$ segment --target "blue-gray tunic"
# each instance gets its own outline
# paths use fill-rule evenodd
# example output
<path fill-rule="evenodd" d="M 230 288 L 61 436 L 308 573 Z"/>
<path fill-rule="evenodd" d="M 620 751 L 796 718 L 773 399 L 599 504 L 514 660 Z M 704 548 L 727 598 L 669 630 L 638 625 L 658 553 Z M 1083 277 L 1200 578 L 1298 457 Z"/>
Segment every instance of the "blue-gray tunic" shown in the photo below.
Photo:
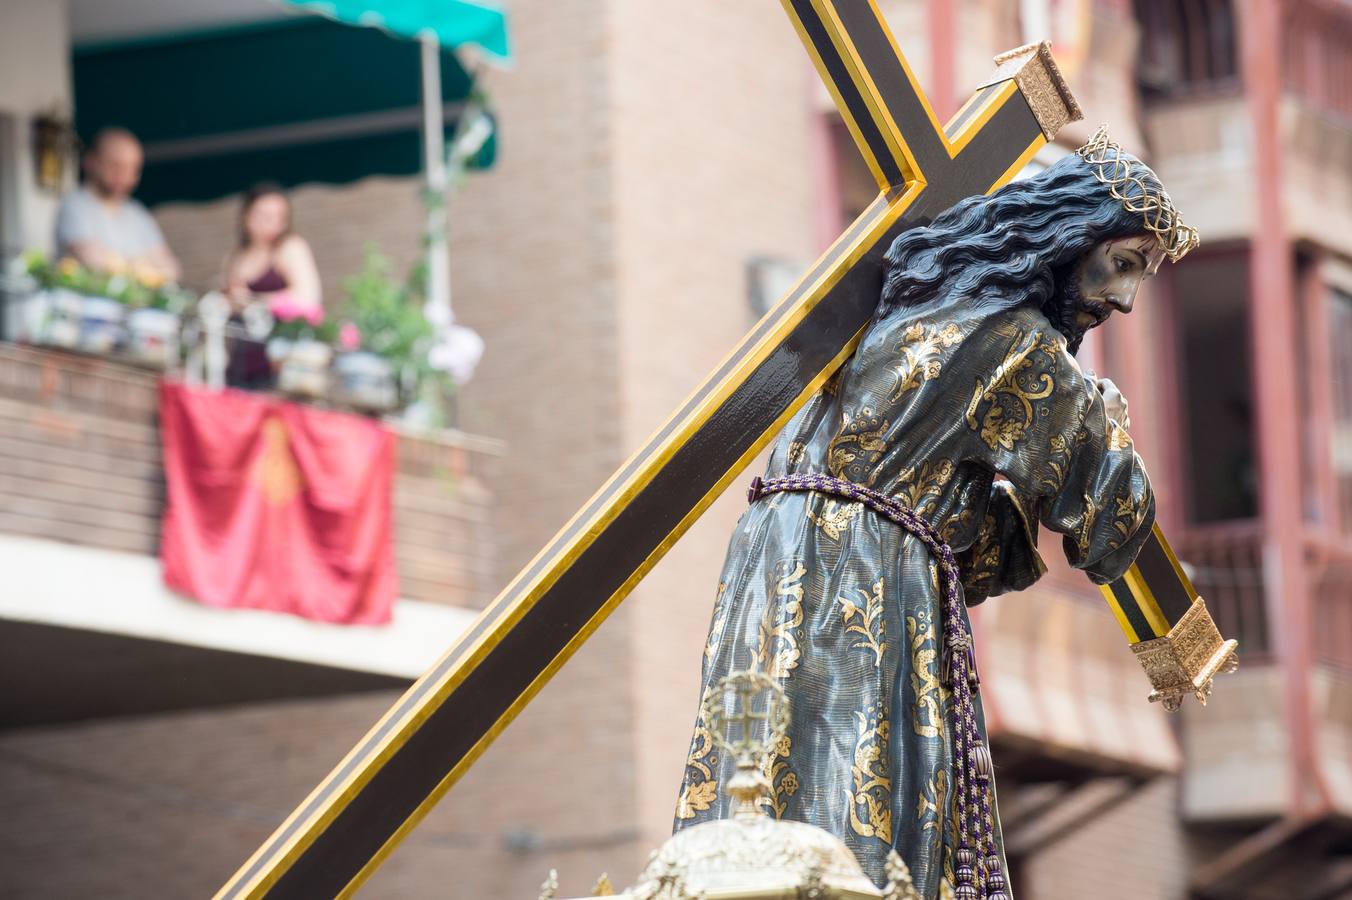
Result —
<path fill-rule="evenodd" d="M 1039 311 L 1023 308 L 992 313 L 944 311 L 919 317 L 904 309 L 878 317 L 841 373 L 794 418 L 776 444 L 765 477 L 822 471 L 894 496 L 930 521 L 959 556 L 966 604 L 1032 584 L 1045 570 L 1035 544 L 1038 522 L 1062 534 L 1069 561 L 1101 583 L 1117 578 L 1132 563 L 1153 522 L 1154 500 L 1145 471 L 1124 430 L 1107 418 L 1101 395 L 1066 349 L 1065 340 Z M 919 541 L 863 505 L 813 492 L 764 497 L 747 509 L 733 535 L 718 591 L 703 666 L 704 692 L 730 671 L 756 667 L 780 679 L 792 703 L 792 728 L 764 764 L 773 789 L 769 813 L 821 826 L 846 841 L 869 875 L 881 884 L 885 857 L 892 846 L 906 859 L 922 897 L 937 897 L 941 877 L 952 878 L 952 731 L 947 690 L 938 682 L 941 603 L 935 564 Z M 677 829 L 730 814 L 728 798 L 717 789 L 734 771 L 698 720 L 676 809 Z"/>

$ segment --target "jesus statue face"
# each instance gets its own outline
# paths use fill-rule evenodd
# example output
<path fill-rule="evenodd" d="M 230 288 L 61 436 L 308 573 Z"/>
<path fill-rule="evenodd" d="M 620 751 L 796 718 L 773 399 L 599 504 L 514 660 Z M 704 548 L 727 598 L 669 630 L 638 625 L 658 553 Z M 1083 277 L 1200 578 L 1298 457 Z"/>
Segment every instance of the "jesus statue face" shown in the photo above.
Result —
<path fill-rule="evenodd" d="M 1126 314 L 1132 310 L 1135 297 L 1143 280 L 1155 274 L 1164 258 L 1164 252 L 1153 235 L 1146 234 L 1110 239 L 1101 242 L 1084 255 L 1074 269 L 1074 281 L 1079 300 L 1075 313 L 1076 324 L 1085 329 L 1102 324 L 1115 310 Z"/>
<path fill-rule="evenodd" d="M 1104 323 L 1114 312 L 1129 313 L 1132 309 L 1137 292 L 1144 279 L 1156 273 L 1165 255 L 1156 238 L 1148 233 L 1104 240 L 1085 253 L 1060 280 L 1057 295 L 1049 311 L 1054 323 L 1065 335 L 1071 348 L 1077 348 L 1086 331 Z"/>

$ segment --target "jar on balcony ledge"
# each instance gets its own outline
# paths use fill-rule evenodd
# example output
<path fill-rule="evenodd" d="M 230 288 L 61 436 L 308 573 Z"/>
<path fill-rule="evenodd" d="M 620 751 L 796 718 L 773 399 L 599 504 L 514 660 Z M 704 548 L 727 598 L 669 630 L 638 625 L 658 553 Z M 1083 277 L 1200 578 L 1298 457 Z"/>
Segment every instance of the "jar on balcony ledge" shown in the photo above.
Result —
<path fill-rule="evenodd" d="M 277 388 L 284 393 L 309 398 L 320 398 L 326 395 L 329 385 L 329 366 L 334 352 L 329 345 L 310 338 L 291 339 L 274 337 L 267 342 L 267 355 L 277 372 Z"/>
<path fill-rule="evenodd" d="M 338 353 L 334 360 L 333 371 L 336 380 L 335 389 L 335 399 L 340 403 L 363 411 L 380 413 L 393 411 L 401 405 L 399 388 L 394 367 L 390 361 L 375 353 L 359 350 L 351 350 Z"/>

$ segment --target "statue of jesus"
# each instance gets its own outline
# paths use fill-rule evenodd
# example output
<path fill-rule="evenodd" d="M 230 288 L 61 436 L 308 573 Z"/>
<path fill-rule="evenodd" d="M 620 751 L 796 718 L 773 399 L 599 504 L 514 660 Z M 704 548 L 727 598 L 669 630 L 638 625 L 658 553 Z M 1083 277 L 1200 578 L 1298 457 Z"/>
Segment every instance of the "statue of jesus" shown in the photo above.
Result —
<path fill-rule="evenodd" d="M 704 692 L 733 670 L 756 668 L 779 680 L 791 701 L 793 724 L 762 767 L 770 785 L 769 814 L 817 825 L 843 839 L 878 883 L 893 847 L 909 865 L 921 897 L 934 898 L 945 880 L 961 900 L 1008 897 L 966 607 L 1033 584 L 1045 570 L 1036 545 L 1039 525 L 1060 533 L 1069 562 L 1100 584 L 1118 578 L 1132 564 L 1154 521 L 1154 499 L 1145 469 L 1128 436 L 1127 403 L 1111 382 L 1086 374 L 1074 358 L 1086 331 L 1132 309 L 1138 288 L 1167 257 L 1175 262 L 1197 244 L 1197 232 L 1183 224 L 1155 173 L 1099 131 L 1084 147 L 1030 178 L 959 203 L 926 226 L 904 231 L 888 249 L 879 306 L 853 357 L 786 427 L 732 537 L 717 595 L 703 666 Z M 731 776 L 733 760 L 718 757 L 702 720 L 697 722 L 676 811 L 677 829 L 730 813 L 717 785 Z"/>

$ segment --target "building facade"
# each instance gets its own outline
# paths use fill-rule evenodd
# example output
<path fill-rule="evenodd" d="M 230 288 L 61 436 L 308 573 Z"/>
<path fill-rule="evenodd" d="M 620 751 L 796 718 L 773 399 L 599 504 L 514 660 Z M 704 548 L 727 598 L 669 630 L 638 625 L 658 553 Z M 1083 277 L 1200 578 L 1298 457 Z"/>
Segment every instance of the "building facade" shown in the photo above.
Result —
<path fill-rule="evenodd" d="M 1074 1 L 878 0 L 942 120 L 991 69 L 990 56 L 1052 31 L 1055 51 L 1087 116 L 1039 157 L 1044 165 L 1077 146 L 1100 122 L 1154 165 L 1204 246 L 1158 278 L 1136 305 L 1086 344 L 1084 363 L 1118 382 L 1132 402 L 1133 435 L 1153 474 L 1163 523 L 1227 635 L 1242 641 L 1242 671 L 1219 681 L 1212 703 L 1170 717 L 1144 700 L 1149 688 L 1095 588 L 1061 565 L 1033 590 L 986 603 L 975 620 L 1014 885 L 1020 897 L 1336 898 L 1352 888 L 1347 858 L 1352 785 L 1352 598 L 1346 587 L 1352 524 L 1352 9 L 1333 0 Z M 639 0 L 511 0 L 516 68 L 483 75 L 503 132 L 497 166 L 470 177 L 449 204 L 456 315 L 484 335 L 488 352 L 459 402 L 473 489 L 447 517 L 476 523 L 440 549 L 483 576 L 470 591 L 429 578 L 422 598 L 468 616 L 529 559 L 753 325 L 768 293 L 797 276 L 871 198 L 875 190 L 778 4 Z M 394 701 L 402 673 L 370 665 L 359 684 L 335 676 L 303 694 L 299 669 L 246 677 L 238 659 L 218 671 L 263 687 L 206 702 L 40 718 L 53 699 L 30 673 L 0 748 L 0 845 L 9 861 L 0 896 L 199 896 L 218 887 Z M 697 702 L 698 671 L 723 552 L 744 500 L 736 483 L 687 534 L 366 885 L 367 896 L 531 897 L 552 867 L 566 896 L 583 894 L 604 870 L 622 885 L 668 833 Z M 364 244 L 376 241 L 400 267 L 416 258 L 422 211 L 413 179 L 373 178 L 346 187 L 301 186 L 292 199 L 330 287 L 355 270 Z M 211 284 L 236 212 L 232 201 L 155 208 L 192 284 Z M 78 399 L 24 388 L 26 372 L 49 371 L 14 348 L 3 403 L 29 428 L 52 410 L 88 417 Z M 26 3 L 56 33 L 40 59 L 65 59 L 81 7 Z M 32 504 L 0 518 L 0 532 L 48 542 L 71 534 L 36 534 Z M 171 681 L 202 660 L 131 654 Z M 432 631 L 448 647 L 466 619 L 443 619 Z M 26 633 L 6 618 L 0 634 L 13 647 Z M 142 518 L 154 523 L 156 498 L 149 488 Z M 122 550 L 150 558 L 154 539 Z M 59 84 L 67 69 L 50 63 L 47 80 Z"/>

